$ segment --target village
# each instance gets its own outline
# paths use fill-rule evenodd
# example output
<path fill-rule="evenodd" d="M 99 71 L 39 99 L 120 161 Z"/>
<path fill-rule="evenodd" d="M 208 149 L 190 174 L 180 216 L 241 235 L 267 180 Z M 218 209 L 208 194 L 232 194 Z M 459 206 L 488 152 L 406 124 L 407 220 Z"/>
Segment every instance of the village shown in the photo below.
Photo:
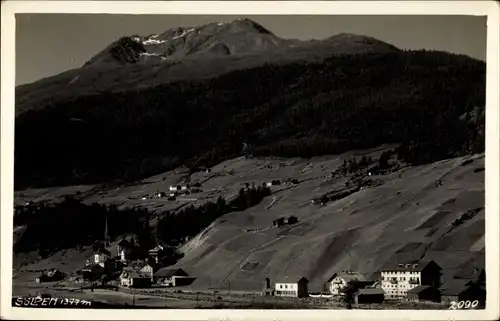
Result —
<path fill-rule="evenodd" d="M 230 296 L 260 297 L 264 300 L 277 299 L 300 302 L 313 301 L 320 305 L 335 302 L 346 304 L 351 309 L 352 305 L 375 304 L 391 304 L 402 302 L 417 304 L 429 304 L 446 308 L 460 304 L 475 308 L 484 307 L 486 298 L 485 277 L 485 269 L 472 267 L 470 271 L 461 271 L 443 282 L 441 277 L 445 272 L 435 260 L 427 261 L 409 260 L 398 262 L 392 262 L 378 271 L 374 271 L 368 276 L 357 271 L 343 270 L 334 273 L 324 282 L 322 291 L 308 289 L 310 275 L 284 275 L 273 280 L 263 275 L 261 292 L 242 291 L 236 287 L 225 289 L 208 288 L 204 290 L 205 294 L 215 297 L 225 292 Z M 174 261 L 165 260 L 175 249 L 175 245 L 157 244 L 146 251 L 138 249 L 137 243 L 133 237 L 121 239 L 113 248 L 110 244 L 106 219 L 104 241 L 84 263 L 80 270 L 69 276 L 55 269 L 43 270 L 35 282 L 39 284 L 57 283 L 78 286 L 83 289 L 113 291 L 134 291 L 138 293 L 153 293 L 163 295 L 195 292 L 190 287 L 197 277 L 188 268 L 176 265 Z M 352 160 L 346 161 L 342 167 L 325 178 L 330 179 L 340 176 L 348 177 L 344 187 L 313 198 L 310 202 L 312 206 L 323 206 L 329 202 L 335 201 L 362 189 L 378 185 L 376 177 L 398 170 L 397 164 L 387 162 L 382 156 L 378 162 L 374 162 L 369 158 L 357 162 Z M 164 198 L 174 202 L 180 196 L 203 192 L 200 181 L 193 184 L 174 185 L 168 186 L 168 193 L 158 191 L 151 195 L 142 195 L 141 200 Z M 278 229 L 297 224 L 300 218 L 291 213 L 270 219 L 270 224 L 266 229 Z M 276 191 L 297 186 L 301 181 L 290 177 L 282 180 L 274 179 L 263 182 L 263 186 Z M 245 229 L 244 232 L 254 232 L 258 230 Z M 273 206 L 275 198 L 266 208 Z M 244 183 L 247 190 L 251 184 Z M 437 180 L 436 186 L 443 184 Z"/>
<path fill-rule="evenodd" d="M 362 305 L 406 303 L 430 305 L 436 308 L 476 308 L 484 308 L 486 299 L 485 270 L 476 268 L 470 271 L 458 274 L 444 283 L 441 282 L 442 269 L 434 260 L 408 263 L 395 263 L 386 267 L 370 278 L 355 271 L 339 271 L 325 281 L 323 292 L 309 292 L 307 276 L 282 276 L 273 281 L 269 278 L 263 278 L 262 290 L 254 293 L 233 289 L 233 295 L 230 289 L 207 289 L 200 293 L 222 300 L 219 295 L 241 297 L 262 297 L 262 301 L 277 299 L 295 302 L 313 302 L 327 305 L 333 302 L 347 303 L 347 309 Z M 79 275 L 69 277 L 54 269 L 44 272 L 36 279 L 37 283 L 60 282 L 78 285 L 92 292 L 98 290 L 118 291 L 169 296 L 178 294 L 185 299 L 198 300 L 198 296 L 186 295 L 192 292 L 189 286 L 196 278 L 183 268 L 174 266 L 162 266 L 160 258 L 165 248 L 159 245 L 151 249 L 146 258 L 131 260 L 129 256 L 133 251 L 133 244 L 125 239 L 118 243 L 118 251 L 114 255 L 105 249 L 96 251 L 93 257 L 86 262 Z M 185 293 L 184 297 L 178 293 Z"/>
<path fill-rule="evenodd" d="M 274 280 L 263 276 L 262 290 L 254 293 L 243 291 L 248 296 L 301 301 L 313 300 L 317 303 L 339 302 L 344 303 L 351 309 L 353 305 L 388 304 L 403 302 L 448 307 L 467 304 L 471 309 L 485 307 L 486 294 L 485 281 L 485 270 L 477 268 L 456 274 L 450 279 L 443 283 L 441 279 L 442 269 L 436 261 L 414 261 L 394 262 L 368 276 L 355 271 L 344 270 L 336 272 L 324 282 L 323 292 L 310 291 L 308 287 L 308 276 L 300 275 L 279 277 Z M 150 293 L 161 294 L 190 292 L 190 286 L 196 279 L 196 275 L 190 275 L 189 270 L 178 266 L 165 264 L 165 256 L 171 246 L 158 244 L 144 253 L 139 251 L 133 237 L 119 241 L 114 249 L 110 249 L 106 221 L 104 246 L 95 250 L 93 256 L 87 259 L 80 271 L 70 277 L 55 269 L 43 271 L 36 280 L 38 284 L 55 282 L 78 285 L 89 290 L 132 291 L 139 293 Z M 277 218 L 272 221 L 272 228 L 280 228 L 298 223 L 299 217 L 292 215 Z M 186 186 L 171 186 L 169 190 L 173 192 L 170 197 L 174 197 L 180 193 L 188 193 L 194 187 Z M 231 297 L 231 289 L 216 289 L 211 288 L 204 291 L 210 295 L 224 292 Z M 265 185 L 272 188 L 281 185 L 280 180 L 272 180 Z M 242 295 L 242 291 L 233 288 L 233 295 Z M 156 193 L 155 197 L 166 197 L 165 193 Z"/>

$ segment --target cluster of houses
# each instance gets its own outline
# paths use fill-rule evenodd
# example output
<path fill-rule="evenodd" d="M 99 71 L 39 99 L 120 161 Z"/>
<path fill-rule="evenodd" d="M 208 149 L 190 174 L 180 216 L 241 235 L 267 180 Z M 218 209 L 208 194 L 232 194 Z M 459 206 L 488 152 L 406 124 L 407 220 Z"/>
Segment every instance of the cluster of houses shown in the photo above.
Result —
<path fill-rule="evenodd" d="M 272 180 L 267 182 L 264 184 L 268 187 L 278 186 L 282 185 L 282 182 L 279 180 Z M 295 185 L 299 184 L 299 182 L 297 179 L 291 178 L 287 178 L 283 180 L 283 183 L 287 183 Z"/>
<path fill-rule="evenodd" d="M 132 260 L 130 259 L 135 247 L 132 242 L 123 239 L 118 244 L 116 256 L 113 257 L 108 250 L 102 249 L 95 252 L 93 258 L 88 260 L 82 270 L 81 277 L 78 282 L 90 281 L 91 282 L 113 283 L 117 282 L 119 286 L 133 288 L 147 288 L 153 285 L 170 287 L 190 284 L 195 279 L 187 274 L 183 269 L 177 268 L 165 267 L 161 262 L 161 256 L 164 250 L 164 246 L 158 245 L 148 251 L 148 257 L 144 259 Z"/>
<path fill-rule="evenodd" d="M 280 217 L 274 220 L 273 221 L 273 227 L 280 227 L 286 225 L 290 225 L 294 224 L 298 222 L 298 218 L 296 216 L 292 215 L 291 216 L 285 217 Z"/>
<path fill-rule="evenodd" d="M 62 280 L 65 276 L 65 274 L 57 269 L 52 268 L 47 271 L 48 272 L 42 271 L 40 274 L 36 279 L 36 283 L 49 282 L 53 282 Z"/>
<path fill-rule="evenodd" d="M 441 285 L 441 267 L 433 260 L 414 263 L 402 263 L 394 264 L 383 269 L 376 280 L 367 280 L 362 274 L 352 271 L 342 271 L 334 274 L 325 284 L 325 294 L 309 294 L 308 289 L 308 281 L 306 277 L 299 276 L 277 279 L 274 288 L 271 287 L 270 279 L 266 277 L 264 285 L 263 295 L 272 295 L 282 297 L 295 297 L 299 298 L 310 297 L 316 297 L 331 298 L 345 295 L 344 289 L 349 286 L 354 287 L 353 303 L 381 303 L 387 300 L 403 300 L 413 302 L 431 302 L 448 304 L 453 301 L 457 302 L 463 300 L 477 301 L 483 305 L 486 299 L 485 278 L 485 269 L 473 269 L 469 273 L 455 276 Z"/>
<path fill-rule="evenodd" d="M 160 199 L 162 198 L 166 198 L 170 201 L 175 201 L 178 196 L 183 195 L 187 195 L 193 193 L 198 193 L 202 192 L 201 187 L 203 186 L 198 182 L 191 186 L 189 185 L 177 185 L 169 187 L 169 193 L 161 192 L 157 192 L 152 195 L 144 195 L 140 198 L 143 200 L 153 199 L 156 198 Z"/>

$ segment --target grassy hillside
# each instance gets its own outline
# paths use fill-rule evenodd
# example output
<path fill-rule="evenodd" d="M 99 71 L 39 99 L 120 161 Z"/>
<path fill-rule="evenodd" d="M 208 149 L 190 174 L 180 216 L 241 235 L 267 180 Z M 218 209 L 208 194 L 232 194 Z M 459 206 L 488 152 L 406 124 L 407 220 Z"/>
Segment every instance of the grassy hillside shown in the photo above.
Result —
<path fill-rule="evenodd" d="M 356 148 L 368 148 L 384 143 L 403 143 L 399 153 L 403 160 L 416 164 L 425 163 L 484 150 L 484 136 L 478 135 L 478 120 L 470 121 L 469 115 L 479 106 L 479 115 L 484 109 L 485 64 L 467 57 L 437 52 L 413 51 L 390 53 L 370 53 L 332 57 L 318 62 L 297 62 L 273 64 L 232 72 L 210 79 L 174 81 L 167 84 L 147 85 L 152 79 L 148 76 L 143 89 L 134 82 L 124 83 L 119 96 L 103 83 L 113 74 L 102 69 L 94 84 L 102 93 L 90 95 L 76 95 L 62 99 L 57 90 L 52 103 L 43 102 L 44 109 L 20 114 L 16 119 L 15 148 L 15 187 L 21 189 L 30 186 L 52 186 L 134 180 L 156 174 L 184 163 L 189 166 L 212 165 L 240 154 L 244 142 L 251 144 L 250 153 L 263 156 L 305 157 L 339 153 Z M 132 73 L 128 77 L 140 77 L 141 73 Z"/>
<path fill-rule="evenodd" d="M 259 180 L 265 177 L 296 177 L 301 181 L 300 185 L 276 189 L 273 194 L 261 204 L 246 211 L 226 215 L 184 246 L 185 256 L 178 264 L 198 277 L 193 288 L 210 286 L 237 289 L 260 290 L 265 277 L 270 277 L 273 282 L 277 277 L 302 275 L 310 278 L 312 290 L 320 291 L 324 282 L 339 270 L 355 270 L 369 277 L 387 263 L 403 260 L 433 259 L 444 268 L 444 279 L 448 279 L 461 269 L 484 266 L 484 172 L 484 155 L 477 155 L 472 161 L 462 158 L 446 160 L 427 165 L 404 168 L 389 175 L 370 177 L 375 181 L 379 181 L 378 186 L 366 187 L 336 201 L 332 201 L 324 205 L 311 205 L 310 200 L 330 192 L 346 189 L 343 179 L 325 179 L 324 174 L 337 167 L 341 161 L 334 158 L 324 158 L 282 167 L 271 161 L 272 169 L 258 167 L 253 160 L 241 160 L 229 163 L 226 168 L 231 168 L 246 181 Z M 280 228 L 272 228 L 272 220 L 278 217 L 292 214 L 298 216 L 300 223 Z M 443 185 L 435 184 L 440 179 Z"/>
<path fill-rule="evenodd" d="M 179 169 L 120 188 L 96 188 L 95 193 L 87 193 L 83 187 L 64 187 L 52 189 L 27 190 L 16 193 L 16 200 L 33 201 L 56 199 L 56 195 L 73 194 L 87 204 L 95 202 L 114 205 L 119 209 L 126 207 L 139 207 L 126 218 L 116 213 L 108 226 L 114 237 L 123 233 L 129 223 L 128 233 L 143 225 L 132 223 L 144 217 L 142 208 L 155 213 L 149 217 L 153 229 L 167 214 L 192 205 L 198 207 L 222 197 L 230 202 L 247 183 L 259 186 L 263 182 L 278 178 L 283 184 L 271 188 L 271 195 L 245 209 L 233 211 L 204 223 L 208 227 L 184 244 L 181 249 L 185 256 L 176 264 L 198 278 L 191 287 L 203 289 L 209 287 L 230 288 L 234 290 L 260 290 L 264 277 L 270 277 L 273 283 L 277 277 L 300 274 L 311 278 L 311 291 L 321 290 L 322 285 L 334 272 L 347 269 L 361 272 L 370 276 L 388 262 L 406 259 L 433 259 L 444 268 L 444 278 L 448 279 L 461 270 L 484 266 L 484 232 L 485 228 L 484 195 L 484 154 L 450 159 L 419 166 L 406 166 L 393 155 L 387 160 L 394 173 L 370 176 L 350 174 L 343 176 L 339 171 L 346 160 L 368 156 L 372 158 L 374 167 L 387 146 L 369 151 L 354 151 L 340 155 L 317 157 L 310 159 L 235 158 L 216 165 L 211 173 L 195 173 L 189 177 L 189 182 L 202 182 L 203 192 L 173 201 L 163 200 L 140 200 L 137 196 L 168 190 L 169 186 L 186 178 L 186 172 Z M 42 267 L 60 266 L 70 273 L 71 262 L 82 262 L 90 255 L 88 250 L 78 252 L 63 240 L 71 230 L 75 236 L 91 234 L 93 239 L 100 239 L 103 232 L 103 211 L 96 208 L 87 214 L 87 224 L 81 210 L 51 236 L 52 243 L 69 249 L 27 265 L 22 269 L 35 269 Z M 171 223 L 180 231 L 188 232 L 193 213 L 191 209 Z M 26 238 L 32 221 L 17 240 L 19 263 L 25 253 L 33 248 L 22 248 L 21 244 L 33 242 L 37 237 Z M 299 223 L 274 229 L 271 222 L 279 217 L 293 214 L 299 218 Z M 325 197 L 329 199 L 324 205 L 311 204 L 311 200 Z M 47 217 L 37 217 L 35 225 L 50 224 Z M 297 183 L 284 182 L 288 179 L 296 179 Z M 177 235 L 172 237 L 180 238 L 191 234 Z M 33 230 L 44 231 L 36 225 Z"/>

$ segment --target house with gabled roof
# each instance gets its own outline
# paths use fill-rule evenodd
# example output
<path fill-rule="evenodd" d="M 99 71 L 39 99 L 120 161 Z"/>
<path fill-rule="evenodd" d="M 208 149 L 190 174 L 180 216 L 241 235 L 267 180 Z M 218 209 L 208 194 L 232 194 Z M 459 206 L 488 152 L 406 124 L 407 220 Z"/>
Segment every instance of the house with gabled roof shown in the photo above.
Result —
<path fill-rule="evenodd" d="M 151 286 L 151 277 L 149 274 L 136 270 L 132 268 L 124 268 L 120 276 L 120 282 L 121 286 L 127 287 L 138 288 L 147 288 Z"/>
<path fill-rule="evenodd" d="M 154 273 L 154 277 L 157 283 L 166 286 L 172 287 L 186 285 L 191 283 L 195 279 L 189 276 L 188 273 L 181 268 L 176 268 L 166 267 L 160 269 Z"/>
<path fill-rule="evenodd" d="M 385 293 L 383 289 L 379 288 L 361 288 L 363 289 L 358 289 L 353 295 L 355 304 L 362 304 L 381 303 L 383 302 L 385 297 Z"/>
<path fill-rule="evenodd" d="M 439 290 L 439 289 L 426 285 L 422 285 L 415 287 L 407 291 L 407 300 L 409 301 L 418 303 L 419 302 L 426 302 L 424 301 L 433 302 L 440 302 L 441 300 L 441 294 Z"/>
<path fill-rule="evenodd" d="M 164 247 L 160 245 L 156 245 L 156 246 L 148 251 L 149 258 L 150 257 L 154 259 L 156 263 L 159 263 L 159 258 L 162 252 L 164 251 Z"/>
<path fill-rule="evenodd" d="M 118 254 L 117 254 L 122 262 L 127 261 L 129 260 L 132 252 L 134 248 L 134 244 L 132 242 L 128 241 L 124 238 L 117 245 L 117 250 Z"/>
<path fill-rule="evenodd" d="M 343 295 L 342 290 L 347 286 L 349 282 L 356 282 L 362 288 L 373 284 L 375 281 L 368 281 L 360 272 L 348 271 L 344 270 L 339 272 L 334 273 L 327 281 L 326 285 L 329 291 L 333 295 Z"/>
<path fill-rule="evenodd" d="M 389 262 L 381 271 L 381 287 L 385 290 L 386 299 L 393 299 L 406 298 L 408 290 L 410 290 L 420 285 L 426 285 L 437 288 L 440 286 L 441 268 L 434 260 L 424 260 L 424 261 L 402 262 Z"/>
<path fill-rule="evenodd" d="M 300 276 L 287 276 L 283 277 L 278 277 L 275 284 L 275 288 L 274 295 L 282 297 L 295 297 L 302 298 L 308 296 L 308 281 L 306 277 Z"/>

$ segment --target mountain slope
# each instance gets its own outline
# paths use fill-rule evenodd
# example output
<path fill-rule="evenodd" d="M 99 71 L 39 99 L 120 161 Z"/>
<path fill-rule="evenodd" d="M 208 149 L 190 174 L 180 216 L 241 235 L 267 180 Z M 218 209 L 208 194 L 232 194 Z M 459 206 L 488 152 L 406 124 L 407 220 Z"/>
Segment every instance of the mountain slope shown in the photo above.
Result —
<path fill-rule="evenodd" d="M 192 288 L 205 288 L 210 285 L 223 290 L 229 287 L 235 290 L 261 290 L 264 278 L 269 276 L 273 284 L 279 276 L 305 276 L 310 279 L 310 291 L 322 291 L 323 284 L 336 272 L 343 270 L 357 271 L 370 277 L 387 264 L 410 260 L 433 259 L 444 268 L 443 280 L 448 280 L 462 268 L 484 267 L 484 173 L 476 169 L 484 168 L 484 155 L 476 155 L 472 161 L 464 162 L 469 158 L 457 158 L 417 167 L 409 167 L 386 176 L 372 176 L 372 180 L 380 180 L 382 185 L 363 189 L 337 201 L 331 202 L 324 206 L 310 204 L 309 200 L 330 191 L 345 188 L 342 179 L 324 179 L 324 174 L 342 163 L 334 157 L 299 162 L 283 167 L 278 166 L 279 160 L 266 162 L 272 165 L 272 169 L 257 165 L 258 161 L 240 159 L 218 165 L 215 169 L 234 170 L 234 177 L 241 176 L 241 182 L 259 182 L 265 177 L 274 179 L 293 176 L 302 182 L 296 186 L 273 188 L 274 193 L 259 205 L 245 211 L 228 214 L 218 220 L 197 237 L 184 246 L 186 255 L 177 265 L 185 269 L 198 278 Z M 294 214 L 300 221 L 295 225 L 272 228 L 272 221 L 278 217 Z M 474 213 L 471 219 L 459 225 L 453 225 L 454 220 L 469 212 Z M 442 186 L 436 186 L 435 180 L 442 180 Z"/>
<path fill-rule="evenodd" d="M 291 62 L 312 62 L 336 55 L 362 53 L 383 53 L 398 52 L 399 48 L 369 37 L 347 34 L 340 34 L 321 41 L 300 41 L 279 38 L 263 27 L 248 19 L 241 19 L 224 24 L 214 23 L 202 26 L 172 29 L 160 34 L 154 34 L 146 37 L 137 35 L 122 37 L 91 58 L 82 68 L 72 70 L 28 84 L 16 87 L 16 115 L 35 109 L 41 109 L 56 103 L 72 100 L 76 97 L 112 91 L 119 92 L 139 88 L 150 87 L 178 80 L 190 80 L 221 75 L 231 71 L 252 68 L 268 63 L 279 64 L 287 64 Z"/>
<path fill-rule="evenodd" d="M 187 200 L 168 201 L 164 199 L 141 200 L 140 196 L 168 190 L 169 186 L 183 182 L 186 177 L 185 169 L 181 168 L 144 180 L 133 185 L 116 188 L 78 186 L 24 191 L 16 193 L 16 201 L 56 200 L 57 196 L 70 195 L 80 198 L 87 204 L 98 203 L 138 209 L 136 215 L 147 209 L 155 214 L 150 226 L 155 226 L 163 211 L 173 211 L 190 203 L 199 206 L 220 196 L 230 200 L 246 183 L 258 185 L 273 179 L 280 180 L 283 185 L 272 187 L 272 194 L 253 207 L 221 216 L 182 247 L 185 256 L 176 264 L 197 278 L 190 288 L 204 290 L 210 287 L 222 290 L 260 291 L 265 277 L 270 277 L 273 284 L 278 277 L 296 275 L 307 276 L 310 280 L 310 291 L 320 291 L 325 281 L 340 270 L 355 270 L 370 277 L 386 264 L 408 260 L 433 259 L 444 269 L 443 282 L 463 270 L 470 271 L 477 267 L 484 267 L 484 230 L 485 225 L 484 198 L 484 154 L 445 160 L 426 165 L 402 167 L 390 174 L 363 176 L 362 189 L 351 189 L 345 184 L 349 177 L 329 175 L 339 169 L 345 160 L 367 156 L 377 159 L 391 146 L 383 146 L 372 150 L 354 151 L 343 154 L 303 159 L 235 158 L 216 165 L 210 173 L 199 172 L 189 176 L 189 182 L 203 182 L 203 193 L 190 195 Z M 68 273 L 74 273 L 90 254 L 69 249 L 20 268 L 26 270 L 57 267 Z M 273 229 L 272 221 L 278 217 L 292 215 L 298 216 L 298 223 Z M 90 222 L 80 217 L 88 225 L 84 228 L 89 234 L 92 229 L 100 236 L 104 228 L 104 218 Z M 309 202 L 324 195 L 342 195 L 339 199 L 327 202 L 324 206 Z M 56 229 L 52 239 L 61 249 L 68 244 L 60 241 L 69 230 Z M 29 253 L 16 253 L 16 262 L 29 261 Z M 110 224 L 109 229 L 115 232 L 122 228 L 122 219 Z M 177 221 L 176 229 L 181 229 L 190 222 Z M 68 253 L 72 264 L 66 264 L 64 257 Z M 286 181 L 290 178 L 297 179 L 298 185 Z M 132 224 L 128 228 L 131 233 L 138 224 Z M 469 219 L 459 220 L 469 213 Z M 391 158 L 390 163 L 397 163 L 397 159 Z M 115 215 L 123 216 L 125 212 Z M 83 228 L 77 225 L 72 228 Z"/>
<path fill-rule="evenodd" d="M 248 19 L 240 19 L 227 23 L 213 23 L 206 25 L 194 27 L 174 28 L 159 34 L 150 35 L 146 37 L 137 35 L 122 38 L 90 59 L 85 66 L 114 62 L 119 63 L 130 63 L 164 59 L 181 59 L 188 56 L 219 55 L 234 55 L 290 48 L 299 42 L 281 39 L 260 25 Z"/>
<path fill-rule="evenodd" d="M 108 88 L 100 94 L 80 95 L 48 105 L 44 109 L 19 115 L 16 119 L 16 188 L 27 186 L 61 185 L 102 182 L 118 179 L 134 180 L 172 168 L 183 162 L 208 166 L 240 154 L 243 142 L 253 144 L 252 152 L 259 155 L 298 156 L 306 157 L 324 154 L 333 154 L 356 148 L 365 148 L 384 143 L 405 143 L 404 152 L 408 161 L 421 163 L 469 153 L 482 138 L 476 135 L 476 126 L 462 117 L 477 107 L 484 111 L 485 64 L 467 57 L 435 52 L 404 52 L 337 56 L 314 63 L 298 63 L 270 64 L 225 74 L 215 78 L 180 81 L 141 87 L 106 81 L 106 75 L 92 81 L 95 87 Z M 199 66 L 198 61 L 189 59 L 169 67 L 167 73 L 183 73 L 188 65 Z M 147 85 L 155 82 L 151 77 L 142 78 L 140 68 L 126 76 Z M 120 95 L 113 92 L 115 86 L 120 88 Z"/>

